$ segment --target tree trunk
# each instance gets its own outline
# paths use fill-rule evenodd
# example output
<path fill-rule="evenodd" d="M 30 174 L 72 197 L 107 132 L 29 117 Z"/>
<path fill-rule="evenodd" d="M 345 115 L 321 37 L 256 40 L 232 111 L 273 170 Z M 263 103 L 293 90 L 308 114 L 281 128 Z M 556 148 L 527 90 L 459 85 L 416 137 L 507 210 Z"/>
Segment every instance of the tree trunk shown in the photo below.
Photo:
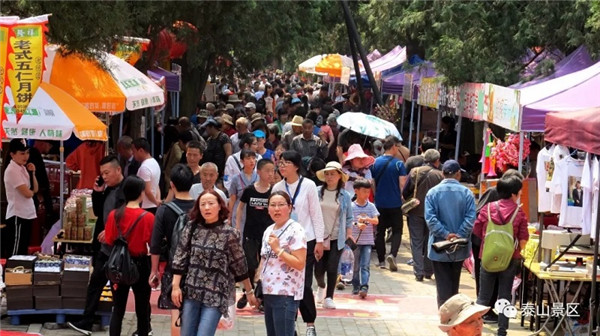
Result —
<path fill-rule="evenodd" d="M 188 116 L 196 109 L 196 104 L 202 100 L 203 93 L 209 73 L 215 59 L 215 55 L 211 53 L 208 57 L 202 68 L 193 68 L 186 71 L 187 66 L 183 65 L 182 82 L 182 87 L 180 109 L 180 116 Z"/>

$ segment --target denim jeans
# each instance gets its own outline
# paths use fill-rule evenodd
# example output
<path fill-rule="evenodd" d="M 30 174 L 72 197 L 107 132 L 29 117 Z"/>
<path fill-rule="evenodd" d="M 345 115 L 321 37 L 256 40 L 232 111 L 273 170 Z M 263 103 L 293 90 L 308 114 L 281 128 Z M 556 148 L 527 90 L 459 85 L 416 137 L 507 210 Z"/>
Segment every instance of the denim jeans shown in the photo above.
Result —
<path fill-rule="evenodd" d="M 264 309 L 265 323 L 268 336 L 293 336 L 295 332 L 295 320 L 300 301 L 294 300 L 293 296 L 274 295 L 264 294 Z"/>
<path fill-rule="evenodd" d="M 431 276 L 433 273 L 433 267 L 430 260 L 427 256 L 427 245 L 429 234 L 428 226 L 425 221 L 424 217 L 416 215 L 408 215 L 408 225 L 410 238 L 412 257 L 414 262 L 413 266 L 414 274 L 417 276 Z"/>
<path fill-rule="evenodd" d="M 480 270 L 480 290 L 477 300 L 477 304 L 488 305 L 493 296 L 495 282 L 498 281 L 498 299 L 505 299 L 511 302 L 513 298 L 511 294 L 514 277 L 519 269 L 520 267 L 520 259 L 513 259 L 506 270 L 499 272 L 487 272 L 482 266 Z M 503 336 L 507 335 L 507 331 L 509 324 L 508 318 L 500 312 L 498 312 L 498 335 Z"/>
<path fill-rule="evenodd" d="M 354 251 L 354 264 L 352 284 L 354 289 L 358 289 L 364 286 L 368 288 L 369 279 L 370 273 L 370 263 L 372 247 L 371 245 L 358 245 L 357 249 Z"/>
<path fill-rule="evenodd" d="M 190 299 L 183 299 L 183 310 L 181 320 L 181 336 L 205 336 L 214 335 L 216 332 L 218 324 L 222 314 L 218 308 L 209 307 L 198 301 Z"/>

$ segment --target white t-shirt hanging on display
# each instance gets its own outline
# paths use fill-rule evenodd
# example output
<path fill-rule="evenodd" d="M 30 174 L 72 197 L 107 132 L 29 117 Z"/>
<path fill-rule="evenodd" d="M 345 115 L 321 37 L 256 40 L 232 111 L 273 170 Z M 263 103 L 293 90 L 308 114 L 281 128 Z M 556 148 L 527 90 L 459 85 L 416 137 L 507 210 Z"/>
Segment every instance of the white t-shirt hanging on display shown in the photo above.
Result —
<path fill-rule="evenodd" d="M 590 154 L 588 153 L 585 160 L 581 180 L 581 188 L 583 189 L 582 208 L 583 213 L 582 224 L 582 235 L 590 234 L 591 230 L 592 202 L 593 204 L 593 177 L 591 169 L 591 165 Z"/>
<path fill-rule="evenodd" d="M 563 146 L 559 145 L 554 148 L 552 152 L 552 158 L 549 164 L 548 169 L 548 179 L 545 186 L 549 189 L 552 194 L 551 201 L 551 205 L 550 212 L 555 213 L 561 213 L 562 197 L 563 190 L 562 187 L 563 185 L 561 177 L 563 175 L 558 171 L 561 165 L 557 164 L 569 156 L 569 149 Z"/>
<path fill-rule="evenodd" d="M 596 156 L 592 162 L 592 172 L 593 194 L 592 208 L 591 223 L 591 227 L 590 234 L 595 238 L 595 232 L 597 225 L 598 201 L 600 190 L 600 162 Z"/>
<path fill-rule="evenodd" d="M 551 207 L 551 201 L 552 195 L 550 191 L 549 186 L 547 183 L 549 180 L 548 169 L 549 169 L 553 151 L 555 146 L 554 145 L 549 149 L 543 148 L 538 154 L 536 168 L 538 188 L 538 212 L 546 212 L 550 211 Z"/>
<path fill-rule="evenodd" d="M 583 217 L 583 190 L 581 184 L 582 175 L 585 162 L 568 157 L 556 163 L 555 172 L 555 178 L 558 173 L 562 186 L 562 196 L 559 226 L 573 228 L 581 228 Z"/>

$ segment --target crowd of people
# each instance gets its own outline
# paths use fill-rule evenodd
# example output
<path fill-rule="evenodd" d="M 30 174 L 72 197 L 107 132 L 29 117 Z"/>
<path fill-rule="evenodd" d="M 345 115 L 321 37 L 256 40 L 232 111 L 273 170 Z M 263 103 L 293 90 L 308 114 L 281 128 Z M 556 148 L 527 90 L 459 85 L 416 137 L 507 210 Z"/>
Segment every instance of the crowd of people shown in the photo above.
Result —
<path fill-rule="evenodd" d="M 245 87 L 234 81 L 221 80 L 218 103 L 200 103 L 192 114 L 164 127 L 166 153 L 153 153 L 148 139 L 124 136 L 117 141 L 116 153 L 95 160 L 103 144 L 88 142 L 66 162 L 82 171 L 81 188 L 93 188 L 92 201 L 96 217 L 94 269 L 88 287 L 85 313 L 80 321 L 68 324 L 73 329 L 90 336 L 100 295 L 107 281 L 104 266 L 119 232 L 133 231 L 125 238 L 140 275 L 136 284 L 114 286 L 114 305 L 109 334 L 119 336 L 130 286 L 134 293 L 138 328 L 135 335 L 151 335 L 150 289 L 160 287 L 159 308 L 171 310 L 171 335 L 214 335 L 221 317 L 228 317 L 232 305 L 241 310 L 249 304 L 264 313 L 267 335 L 294 335 L 298 309 L 306 326 L 306 336 L 316 335 L 317 303 L 326 309 L 335 309 L 334 288 L 340 284 L 339 261 L 344 247 L 353 244 L 355 260 L 351 292 L 364 300 L 368 295 L 372 247 L 376 250 L 377 267 L 395 272 L 404 223 L 402 215 L 407 215 L 415 281 L 436 278 L 438 308 L 456 315 L 448 300 L 458 293 L 462 263 L 470 254 L 470 246 L 450 253 L 432 250 L 434 242 L 471 237 L 472 230 L 483 241 L 488 216 L 501 224 L 514 213 L 519 213 L 513 223 L 522 245 L 526 240 L 522 212 L 516 205 L 521 180 L 507 177 L 498 184 L 498 205 L 485 207 L 477 217 L 474 196 L 460 182 L 461 166 L 455 160 L 445 160 L 431 138 L 421 141 L 421 154 L 409 158 L 409 151 L 396 136 L 375 140 L 338 127 L 336 117 L 358 108 L 356 96 L 336 95 L 335 101 L 328 96 L 328 86 L 304 86 L 293 76 L 266 73 L 254 75 Z M 37 180 L 28 178 L 36 168 L 27 163 L 29 149 L 25 141 L 13 140 L 9 146 L 12 160 L 5 175 L 10 214 L 17 230 L 31 220 L 30 200 L 37 190 Z M 507 280 L 517 268 L 512 266 L 501 274 L 482 272 L 478 303 L 488 307 L 492 299 L 493 279 L 498 279 L 498 298 L 507 297 Z M 416 207 L 403 211 L 403 203 L 412 198 L 419 200 Z M 235 302 L 236 282 L 242 289 L 243 295 Z M 508 322 L 500 318 L 500 328 L 506 330 Z M 317 295 L 313 294 L 313 276 L 317 283 Z M 386 240 L 392 243 L 390 251 L 386 247 Z M 515 251 L 515 266 L 520 255 Z M 15 254 L 21 246 L 15 242 Z M 448 331 L 454 325 L 446 322 Z"/>

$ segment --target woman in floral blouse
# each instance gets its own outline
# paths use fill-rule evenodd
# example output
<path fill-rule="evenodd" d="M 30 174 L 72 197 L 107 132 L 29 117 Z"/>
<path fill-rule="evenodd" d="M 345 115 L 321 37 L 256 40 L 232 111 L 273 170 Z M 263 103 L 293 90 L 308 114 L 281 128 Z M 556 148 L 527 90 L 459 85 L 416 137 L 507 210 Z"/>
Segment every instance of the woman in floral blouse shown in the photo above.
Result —
<path fill-rule="evenodd" d="M 214 191 L 208 190 L 201 193 L 190 214 L 190 221 L 181 234 L 172 266 L 173 273 L 172 300 L 177 307 L 183 306 L 183 311 L 181 315 L 181 336 L 214 335 L 222 315 L 227 316 L 228 306 L 234 303 L 235 293 L 235 282 L 242 282 L 246 290 L 247 298 L 251 305 L 257 305 L 249 279 L 246 259 L 240 241 L 240 233 L 234 228 L 223 223 L 228 215 L 228 210 L 223 199 Z M 186 274 L 183 293 L 180 285 L 182 274 Z"/>
<path fill-rule="evenodd" d="M 304 285 L 306 254 L 306 240 L 304 230 L 301 224 L 291 219 L 292 203 L 288 194 L 283 191 L 276 191 L 271 194 L 268 201 L 268 208 L 269 214 L 275 223 L 267 228 L 263 236 L 261 252 L 261 264 L 259 276 L 262 280 L 262 288 L 264 296 L 264 304 L 265 322 L 268 336 L 293 336 L 295 331 L 295 319 L 299 304 L 304 294 Z"/>

